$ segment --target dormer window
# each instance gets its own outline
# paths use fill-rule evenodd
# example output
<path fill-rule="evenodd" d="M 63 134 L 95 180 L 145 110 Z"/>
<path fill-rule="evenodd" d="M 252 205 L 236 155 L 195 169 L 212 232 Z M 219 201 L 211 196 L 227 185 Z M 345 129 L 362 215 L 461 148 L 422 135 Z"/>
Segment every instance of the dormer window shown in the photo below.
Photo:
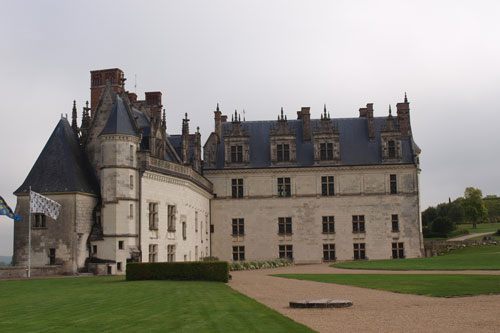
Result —
<path fill-rule="evenodd" d="M 323 161 L 333 160 L 333 143 L 321 143 L 320 146 L 320 160 Z"/>
<path fill-rule="evenodd" d="M 240 145 L 236 145 L 238 146 L 231 146 L 231 163 L 242 163 L 243 161 L 243 147 Z"/>
<path fill-rule="evenodd" d="M 396 148 L 395 141 L 393 140 L 389 140 L 388 143 L 388 157 L 391 158 L 395 158 L 396 156 Z"/>
<path fill-rule="evenodd" d="M 288 144 L 278 144 L 277 147 L 277 161 L 279 162 L 286 161 L 290 161 L 290 145 Z"/>

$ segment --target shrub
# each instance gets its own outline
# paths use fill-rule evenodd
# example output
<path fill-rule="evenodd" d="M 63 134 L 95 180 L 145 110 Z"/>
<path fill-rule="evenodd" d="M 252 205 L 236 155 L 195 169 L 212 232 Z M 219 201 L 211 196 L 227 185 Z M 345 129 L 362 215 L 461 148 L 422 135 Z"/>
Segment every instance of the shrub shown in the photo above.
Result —
<path fill-rule="evenodd" d="M 433 233 L 437 234 L 442 237 L 446 237 L 449 233 L 456 229 L 456 224 L 447 217 L 438 217 L 432 222 L 432 226 L 431 228 Z"/>
<path fill-rule="evenodd" d="M 248 261 L 237 261 L 230 263 L 230 271 L 247 270 L 273 268 L 285 266 L 293 265 L 293 262 L 287 259 L 276 259 L 274 260 Z"/>
<path fill-rule="evenodd" d="M 220 261 L 216 262 L 212 261 L 210 262 L 183 262 L 169 263 L 165 262 L 157 263 L 128 263 L 126 271 L 126 280 L 132 281 L 133 280 L 201 280 L 225 282 L 229 281 L 229 263 Z"/>
<path fill-rule="evenodd" d="M 210 256 L 206 256 L 208 257 L 204 257 L 202 260 L 202 261 L 207 262 L 219 261 L 219 258 L 218 257 Z"/>

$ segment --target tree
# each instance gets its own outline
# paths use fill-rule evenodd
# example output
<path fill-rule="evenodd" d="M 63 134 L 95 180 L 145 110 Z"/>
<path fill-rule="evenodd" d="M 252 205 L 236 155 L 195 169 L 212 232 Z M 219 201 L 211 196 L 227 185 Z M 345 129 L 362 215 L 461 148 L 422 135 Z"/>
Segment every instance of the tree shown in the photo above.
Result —
<path fill-rule="evenodd" d="M 442 217 L 440 216 L 435 219 L 432 223 L 432 232 L 441 236 L 441 237 L 445 237 L 451 232 L 456 229 L 456 225 L 450 218 L 446 217 Z"/>
<path fill-rule="evenodd" d="M 422 212 L 422 222 L 423 226 L 430 226 L 434 220 L 435 219 L 438 217 L 437 209 L 431 206 Z"/>
<path fill-rule="evenodd" d="M 476 229 L 476 225 L 478 221 L 482 221 L 488 216 L 488 212 L 486 208 L 482 199 L 482 190 L 471 187 L 466 187 L 464 194 L 464 198 L 462 202 L 466 219 L 473 223 L 473 228 Z"/>

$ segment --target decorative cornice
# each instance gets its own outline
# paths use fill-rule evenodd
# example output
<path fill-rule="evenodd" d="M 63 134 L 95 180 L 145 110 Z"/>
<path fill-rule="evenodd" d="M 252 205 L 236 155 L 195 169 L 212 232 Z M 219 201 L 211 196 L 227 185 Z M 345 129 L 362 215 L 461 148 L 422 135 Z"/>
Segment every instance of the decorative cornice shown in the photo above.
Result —
<path fill-rule="evenodd" d="M 118 134 L 108 134 L 104 135 L 100 135 L 99 137 L 101 141 L 107 140 L 114 141 L 120 141 L 133 142 L 137 144 L 140 143 L 141 139 L 140 137 L 130 135 Z"/>
<path fill-rule="evenodd" d="M 154 172 L 156 171 L 148 170 L 141 177 L 153 180 L 187 187 L 201 195 L 209 199 L 213 198 L 212 197 L 212 193 L 208 191 L 190 181 L 178 178 L 178 177 L 161 174 Z"/>

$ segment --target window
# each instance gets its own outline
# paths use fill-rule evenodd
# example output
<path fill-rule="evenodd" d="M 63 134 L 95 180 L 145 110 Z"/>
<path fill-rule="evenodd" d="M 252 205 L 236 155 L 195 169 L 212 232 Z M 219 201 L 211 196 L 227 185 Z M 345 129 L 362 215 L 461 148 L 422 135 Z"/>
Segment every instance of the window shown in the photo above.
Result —
<path fill-rule="evenodd" d="M 396 156 L 395 141 L 393 140 L 389 140 L 388 143 L 388 157 L 391 158 L 395 158 Z"/>
<path fill-rule="evenodd" d="M 158 228 L 158 203 L 149 203 L 149 229 L 152 230 L 157 230 Z"/>
<path fill-rule="evenodd" d="M 195 261 L 198 261 L 198 246 L 195 246 Z"/>
<path fill-rule="evenodd" d="M 122 250 L 124 247 L 124 241 L 118 241 L 118 249 Z"/>
<path fill-rule="evenodd" d="M 291 187 L 290 178 L 286 177 L 284 178 L 277 178 L 278 190 L 278 196 L 281 197 L 290 197 L 291 195 Z"/>
<path fill-rule="evenodd" d="M 232 235 L 244 235 L 244 219 L 240 218 L 234 218 L 236 219 L 232 219 Z"/>
<path fill-rule="evenodd" d="M 323 216 L 322 219 L 323 233 L 335 233 L 334 216 Z"/>
<path fill-rule="evenodd" d="M 167 207 L 168 213 L 168 223 L 167 225 L 168 231 L 172 231 L 172 232 L 176 230 L 175 219 L 176 210 L 176 206 L 172 205 L 168 205 L 168 209 Z"/>
<path fill-rule="evenodd" d="M 134 150 L 134 146 L 132 145 L 130 145 L 130 146 L 129 158 L 132 165 L 134 162 L 134 154 L 133 156 Z"/>
<path fill-rule="evenodd" d="M 46 216 L 43 214 L 33 214 L 34 219 L 32 228 L 45 228 L 46 226 Z"/>
<path fill-rule="evenodd" d="M 157 245 L 155 244 L 150 244 L 149 247 L 149 262 L 157 262 Z"/>
<path fill-rule="evenodd" d="M 279 245 L 279 258 L 286 258 L 292 260 L 293 258 L 293 246 L 291 245 Z"/>
<path fill-rule="evenodd" d="M 233 179 L 231 180 L 232 186 L 232 198 L 242 198 L 243 196 L 243 179 Z"/>
<path fill-rule="evenodd" d="M 361 216 L 353 216 L 353 221 L 352 219 L 353 227 L 353 231 L 354 233 L 365 232 L 365 222 L 364 215 L 359 215 Z"/>
<path fill-rule="evenodd" d="M 366 259 L 365 250 L 365 243 L 354 243 L 354 258 L 355 260 Z"/>
<path fill-rule="evenodd" d="M 320 160 L 324 161 L 327 160 L 333 160 L 333 144 L 331 143 L 321 143 L 320 146 Z"/>
<path fill-rule="evenodd" d="M 392 231 L 399 231 L 399 226 L 398 215 L 392 215 L 391 219 L 392 223 Z"/>
<path fill-rule="evenodd" d="M 56 249 L 54 248 L 50 248 L 49 251 L 49 265 L 55 265 L 56 261 Z"/>
<path fill-rule="evenodd" d="M 130 189 L 133 189 L 134 187 L 133 175 L 130 175 L 129 183 Z"/>
<path fill-rule="evenodd" d="M 134 214 L 133 213 L 134 209 L 133 204 L 130 204 L 129 207 L 129 217 L 132 218 L 133 218 Z"/>
<path fill-rule="evenodd" d="M 233 261 L 241 261 L 245 260 L 245 247 L 243 246 L 233 246 Z"/>
<path fill-rule="evenodd" d="M 321 176 L 322 192 L 322 196 L 333 196 L 334 194 L 334 177 L 332 176 L 323 176 L 322 178 Z"/>
<path fill-rule="evenodd" d="M 404 243 L 392 243 L 392 255 L 393 259 L 404 258 Z"/>
<path fill-rule="evenodd" d="M 390 193 L 393 194 L 397 194 L 397 178 L 395 174 L 391 174 L 390 177 Z"/>
<path fill-rule="evenodd" d="M 167 261 L 170 262 L 174 262 L 175 260 L 175 245 L 168 245 L 167 248 Z"/>
<path fill-rule="evenodd" d="M 195 212 L 195 232 L 198 232 L 198 212 Z"/>
<path fill-rule="evenodd" d="M 123 263 L 119 262 L 117 264 L 117 271 L 122 271 L 122 264 Z"/>
<path fill-rule="evenodd" d="M 292 218 L 290 217 L 279 217 L 278 220 L 278 225 L 279 229 L 278 233 L 281 234 L 292 234 Z"/>
<path fill-rule="evenodd" d="M 335 251 L 335 244 L 323 244 L 323 260 L 326 261 L 334 261 L 336 260 Z"/>
<path fill-rule="evenodd" d="M 210 226 L 210 233 L 214 233 L 214 226 L 212 223 Z"/>
<path fill-rule="evenodd" d="M 93 255 L 97 255 L 97 245 L 93 245 L 92 248 L 92 253 Z"/>
<path fill-rule="evenodd" d="M 243 161 L 242 146 L 240 145 L 236 146 L 231 146 L 231 162 L 234 163 L 242 163 Z"/>
<path fill-rule="evenodd" d="M 277 160 L 278 162 L 285 161 L 289 161 L 290 159 L 290 151 L 289 144 L 278 144 L 277 147 Z"/>
<path fill-rule="evenodd" d="M 182 222 L 182 235 L 184 241 L 185 239 L 186 241 L 187 237 L 186 222 Z"/>

